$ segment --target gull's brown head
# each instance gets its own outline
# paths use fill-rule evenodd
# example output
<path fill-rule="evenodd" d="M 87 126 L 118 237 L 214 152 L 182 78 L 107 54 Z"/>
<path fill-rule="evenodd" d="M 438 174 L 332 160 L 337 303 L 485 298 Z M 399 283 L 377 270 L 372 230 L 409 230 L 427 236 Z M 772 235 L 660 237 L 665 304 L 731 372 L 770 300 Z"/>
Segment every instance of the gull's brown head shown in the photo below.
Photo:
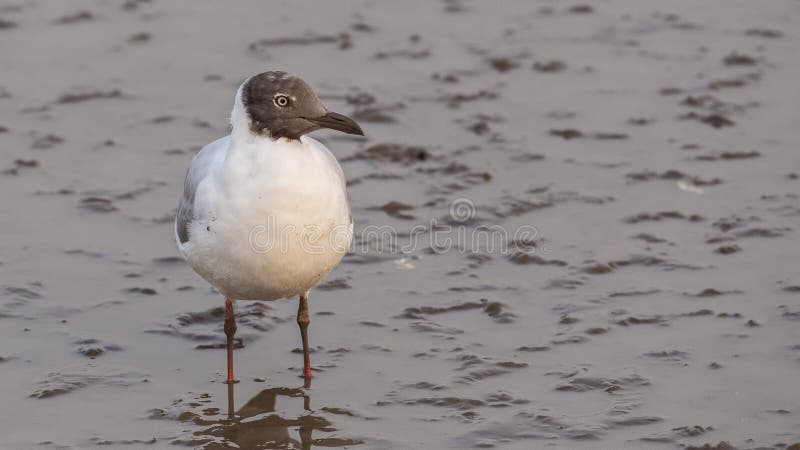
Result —
<path fill-rule="evenodd" d="M 242 87 L 242 103 L 250 122 L 250 130 L 257 135 L 268 136 L 274 139 L 281 138 L 298 139 L 303 135 L 322 128 L 327 128 L 346 133 L 364 136 L 363 132 L 357 123 L 344 115 L 329 111 L 308 84 L 300 78 L 281 71 L 271 71 L 256 75 L 248 79 Z"/>

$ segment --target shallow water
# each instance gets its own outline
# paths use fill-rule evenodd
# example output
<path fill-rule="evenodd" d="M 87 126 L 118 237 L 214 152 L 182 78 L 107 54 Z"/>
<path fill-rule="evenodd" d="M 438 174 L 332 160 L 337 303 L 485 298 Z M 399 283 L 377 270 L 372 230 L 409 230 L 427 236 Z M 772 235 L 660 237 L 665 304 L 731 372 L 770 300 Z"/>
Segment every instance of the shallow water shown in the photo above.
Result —
<path fill-rule="evenodd" d="M 796 1 L 562 2 L 354 2 L 337 6 L 285 1 L 267 9 L 261 2 L 213 3 L 159 0 L 36 2 L 0 1 L 0 130 L 3 202 L 0 277 L 1 448 L 357 448 L 676 448 L 708 444 L 712 448 L 785 448 L 800 441 L 800 280 L 796 234 L 800 223 L 800 99 L 797 88 L 800 5 Z M 235 88 L 249 74 L 278 68 L 304 76 L 331 109 L 359 119 L 367 138 L 316 133 L 343 162 L 358 236 L 351 254 L 311 296 L 314 383 L 303 388 L 295 301 L 237 303 L 241 348 L 236 351 L 237 385 L 225 386 L 221 298 L 183 263 L 172 243 L 172 219 L 189 158 L 206 143 L 224 134 Z M 390 226 L 395 240 L 373 241 L 375 227 Z"/>

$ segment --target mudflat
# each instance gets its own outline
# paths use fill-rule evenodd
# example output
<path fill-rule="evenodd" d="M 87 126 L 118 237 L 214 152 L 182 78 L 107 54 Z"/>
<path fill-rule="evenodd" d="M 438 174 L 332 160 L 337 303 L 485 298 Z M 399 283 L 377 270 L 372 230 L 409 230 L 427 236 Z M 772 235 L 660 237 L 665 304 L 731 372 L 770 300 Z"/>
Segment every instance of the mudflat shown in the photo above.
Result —
<path fill-rule="evenodd" d="M 200 448 L 530 449 L 535 448 L 797 448 L 800 441 L 800 245 L 800 89 L 800 5 L 797 1 L 563 2 L 549 1 L 335 2 L 215 2 L 148 0 L 47 2 L 0 0 L 0 188 L 3 194 L 0 231 L 0 447 L 9 449 Z M 237 385 L 224 385 L 223 300 L 179 258 L 172 238 L 174 213 L 189 160 L 203 145 L 226 134 L 234 92 L 245 76 L 280 69 L 304 77 L 332 110 L 353 116 L 367 133 L 365 138 L 315 133 L 340 159 L 348 179 L 356 236 L 351 253 L 311 297 L 312 387 L 303 389 L 295 300 L 238 303 Z"/>

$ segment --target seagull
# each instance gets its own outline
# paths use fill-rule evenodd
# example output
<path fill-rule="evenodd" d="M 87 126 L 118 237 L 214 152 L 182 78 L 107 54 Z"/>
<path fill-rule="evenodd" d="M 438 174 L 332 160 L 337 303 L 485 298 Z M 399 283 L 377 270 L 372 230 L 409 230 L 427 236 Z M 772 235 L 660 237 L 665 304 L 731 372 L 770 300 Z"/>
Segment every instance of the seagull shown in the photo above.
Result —
<path fill-rule="evenodd" d="M 227 383 L 235 383 L 233 371 L 233 351 L 236 328 L 233 303 L 238 300 L 274 300 L 299 296 L 297 319 L 301 335 L 304 359 L 303 377 L 309 382 L 311 371 L 308 341 L 308 294 L 343 258 L 352 240 L 353 224 L 347 197 L 345 177 L 336 157 L 322 144 L 307 134 L 323 128 L 363 136 L 363 132 L 357 123 L 344 115 L 329 111 L 305 80 L 281 71 L 270 71 L 255 75 L 245 80 L 237 90 L 231 117 L 231 133 L 207 145 L 193 158 L 188 169 L 176 216 L 174 234 L 179 251 L 193 269 L 225 297 L 224 331 L 227 338 Z"/>

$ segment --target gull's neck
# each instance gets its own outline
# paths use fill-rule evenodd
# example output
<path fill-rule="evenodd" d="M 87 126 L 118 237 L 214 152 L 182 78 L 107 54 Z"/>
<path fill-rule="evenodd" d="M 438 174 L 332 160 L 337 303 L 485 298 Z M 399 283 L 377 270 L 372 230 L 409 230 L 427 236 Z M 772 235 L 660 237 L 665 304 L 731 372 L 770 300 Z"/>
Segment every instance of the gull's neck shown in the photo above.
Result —
<path fill-rule="evenodd" d="M 232 127 L 231 134 L 231 138 L 234 143 L 239 143 L 243 144 L 259 140 L 264 138 L 253 133 L 250 128 L 250 118 L 245 110 L 242 98 L 243 87 L 249 79 L 248 77 L 239 87 L 236 94 L 230 121 Z"/>

